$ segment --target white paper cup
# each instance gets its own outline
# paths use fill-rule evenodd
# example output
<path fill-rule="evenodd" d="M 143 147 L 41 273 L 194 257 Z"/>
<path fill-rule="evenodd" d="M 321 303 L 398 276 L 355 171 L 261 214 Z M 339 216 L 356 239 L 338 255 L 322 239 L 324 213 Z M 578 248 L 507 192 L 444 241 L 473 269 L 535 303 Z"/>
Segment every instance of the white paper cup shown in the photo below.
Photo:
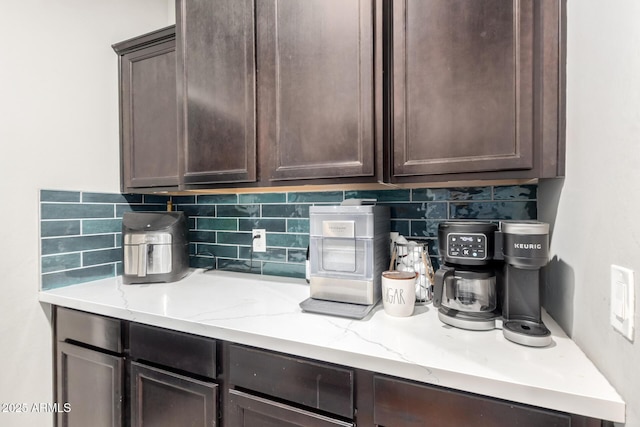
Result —
<path fill-rule="evenodd" d="M 393 271 L 384 271 L 381 279 L 383 308 L 388 315 L 399 317 L 407 317 L 413 314 L 415 303 L 415 284 L 418 273 L 413 272 Z"/>

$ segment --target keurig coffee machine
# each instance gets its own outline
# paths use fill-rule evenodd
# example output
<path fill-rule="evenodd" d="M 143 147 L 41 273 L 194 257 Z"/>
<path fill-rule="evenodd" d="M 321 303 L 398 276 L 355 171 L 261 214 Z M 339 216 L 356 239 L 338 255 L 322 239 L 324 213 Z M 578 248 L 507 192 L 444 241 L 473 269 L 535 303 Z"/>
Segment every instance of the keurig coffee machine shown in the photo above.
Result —
<path fill-rule="evenodd" d="M 499 229 L 494 223 L 475 221 L 451 221 L 440 224 L 438 232 L 441 266 L 437 272 L 434 287 L 434 307 L 439 308 L 438 316 L 443 323 L 460 328 L 472 330 L 487 330 L 502 326 L 504 336 L 509 340 L 527 346 L 543 347 L 551 344 L 551 334 L 542 321 L 540 291 L 541 269 L 548 261 L 549 224 L 536 221 L 502 221 Z"/>
<path fill-rule="evenodd" d="M 502 310 L 504 336 L 511 341 L 525 345 L 539 347 L 546 346 L 551 343 L 551 335 L 541 318 L 541 299 L 540 295 L 541 269 L 548 263 L 549 229 L 549 224 L 541 222 L 505 222 L 501 222 L 502 254 L 504 261 L 502 279 L 504 290 Z"/>

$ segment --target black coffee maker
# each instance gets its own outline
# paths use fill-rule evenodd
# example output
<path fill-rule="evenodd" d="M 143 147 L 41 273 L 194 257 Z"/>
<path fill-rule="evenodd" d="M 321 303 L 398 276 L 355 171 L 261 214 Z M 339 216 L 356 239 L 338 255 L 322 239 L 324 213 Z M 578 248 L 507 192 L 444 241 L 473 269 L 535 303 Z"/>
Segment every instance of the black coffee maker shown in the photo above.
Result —
<path fill-rule="evenodd" d="M 494 261 L 494 247 L 497 225 L 489 222 L 471 221 L 451 221 L 441 223 L 438 230 L 440 261 L 440 268 L 436 271 L 434 287 L 433 304 L 439 309 L 438 316 L 443 323 L 463 329 L 476 330 L 488 330 L 496 328 L 496 321 L 500 316 L 497 277 L 497 267 L 502 266 Z"/>
<path fill-rule="evenodd" d="M 440 224 L 438 232 L 441 266 L 436 273 L 433 302 L 438 309 L 438 316 L 443 323 L 463 329 L 476 330 L 487 330 L 502 326 L 504 336 L 509 340 L 527 346 L 543 347 L 551 344 L 551 335 L 541 319 L 541 270 L 548 262 L 549 225 L 538 221 L 502 221 L 499 228 L 493 223 L 477 221 L 449 221 Z"/>

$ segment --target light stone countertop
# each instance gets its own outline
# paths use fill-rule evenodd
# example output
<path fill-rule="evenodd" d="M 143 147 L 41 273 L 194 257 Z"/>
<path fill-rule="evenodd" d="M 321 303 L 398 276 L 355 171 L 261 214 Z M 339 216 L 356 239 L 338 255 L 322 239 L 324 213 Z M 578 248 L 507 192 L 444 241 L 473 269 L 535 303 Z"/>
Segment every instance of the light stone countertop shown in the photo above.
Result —
<path fill-rule="evenodd" d="M 99 314 L 296 355 L 512 401 L 617 422 L 625 422 L 625 403 L 605 378 L 579 348 L 545 312 L 543 320 L 552 333 L 553 344 L 545 348 L 525 347 L 506 340 L 500 330 L 484 331 L 464 331 L 440 323 L 433 305 L 417 306 L 413 316 L 406 318 L 396 318 L 386 315 L 380 304 L 364 321 L 301 312 L 298 304 L 309 296 L 309 288 L 304 280 L 217 271 L 194 270 L 182 281 L 166 284 L 124 285 L 119 277 L 39 292 L 39 300 L 43 302 Z"/>

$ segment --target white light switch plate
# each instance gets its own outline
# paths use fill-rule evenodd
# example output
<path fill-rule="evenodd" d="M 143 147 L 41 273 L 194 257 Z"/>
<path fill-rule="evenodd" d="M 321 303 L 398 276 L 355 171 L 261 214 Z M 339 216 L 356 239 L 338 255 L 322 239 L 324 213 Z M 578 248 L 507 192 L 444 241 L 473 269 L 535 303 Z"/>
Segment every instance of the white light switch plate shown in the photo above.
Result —
<path fill-rule="evenodd" d="M 633 342 L 634 332 L 634 311 L 635 307 L 634 274 L 633 270 L 615 265 L 611 265 L 611 298 L 610 321 L 613 327 L 629 340 Z"/>

